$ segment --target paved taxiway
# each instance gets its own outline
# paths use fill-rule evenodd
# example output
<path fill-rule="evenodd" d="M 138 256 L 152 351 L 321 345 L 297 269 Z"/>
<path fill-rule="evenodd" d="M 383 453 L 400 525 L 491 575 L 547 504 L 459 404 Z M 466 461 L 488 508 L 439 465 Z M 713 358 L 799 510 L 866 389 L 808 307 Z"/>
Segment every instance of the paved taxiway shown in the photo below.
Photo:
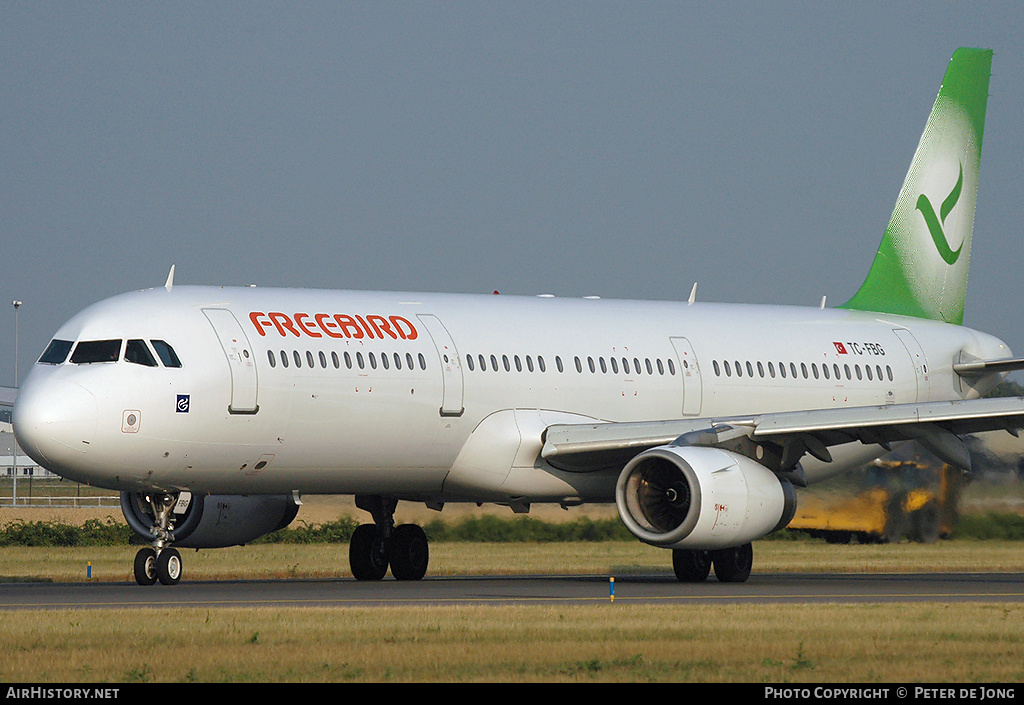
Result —
<path fill-rule="evenodd" d="M 608 576 L 574 576 L 450 577 L 429 577 L 419 582 L 400 582 L 389 579 L 378 582 L 358 582 L 352 579 L 319 580 L 185 581 L 176 586 L 141 587 L 131 583 L 0 583 L 0 609 L 105 608 L 146 607 L 361 607 L 411 605 L 591 604 L 612 601 L 612 583 Z M 650 602 L 683 604 L 714 603 L 852 603 L 929 601 L 950 602 L 1024 602 L 1024 573 L 834 574 L 776 574 L 754 574 L 745 584 L 719 584 L 713 577 L 703 584 L 681 584 L 669 575 L 627 575 L 614 577 L 614 601 L 618 603 Z"/>

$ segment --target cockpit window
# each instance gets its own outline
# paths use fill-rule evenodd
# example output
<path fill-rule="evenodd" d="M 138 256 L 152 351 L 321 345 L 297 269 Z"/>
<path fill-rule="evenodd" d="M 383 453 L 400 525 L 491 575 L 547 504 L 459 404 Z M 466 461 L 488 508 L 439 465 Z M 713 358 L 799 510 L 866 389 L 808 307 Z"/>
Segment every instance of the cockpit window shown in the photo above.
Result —
<path fill-rule="evenodd" d="M 157 363 L 144 340 L 137 339 L 133 340 L 128 340 L 125 352 L 125 360 L 128 362 L 142 365 L 150 367 L 156 367 Z"/>
<path fill-rule="evenodd" d="M 162 340 L 150 340 L 153 346 L 165 367 L 178 368 L 182 367 L 181 363 L 174 350 L 169 344 Z"/>
<path fill-rule="evenodd" d="M 116 362 L 119 358 L 121 347 L 121 340 L 101 340 L 99 341 L 82 341 L 77 344 L 70 360 L 71 364 L 86 364 L 106 362 Z"/>
<path fill-rule="evenodd" d="M 66 359 L 73 345 L 72 341 L 53 339 L 49 344 L 42 355 L 39 359 L 38 363 L 58 365 L 63 363 Z"/>

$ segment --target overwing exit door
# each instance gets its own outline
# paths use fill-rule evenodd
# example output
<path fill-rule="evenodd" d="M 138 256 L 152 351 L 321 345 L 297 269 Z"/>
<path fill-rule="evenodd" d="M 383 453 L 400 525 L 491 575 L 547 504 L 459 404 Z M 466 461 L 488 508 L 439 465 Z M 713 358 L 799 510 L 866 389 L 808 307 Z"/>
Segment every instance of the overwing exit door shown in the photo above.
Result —
<path fill-rule="evenodd" d="M 700 414 L 702 405 L 702 383 L 699 365 L 696 356 L 688 339 L 681 337 L 674 337 L 670 339 L 676 352 L 680 367 L 682 377 L 683 397 L 682 412 L 684 416 L 696 416 Z"/>
<path fill-rule="evenodd" d="M 440 416 L 460 416 L 464 413 L 463 398 L 463 374 L 458 352 L 448 331 L 442 323 L 436 316 L 428 314 L 417 314 L 426 328 L 436 348 L 441 364 L 443 383 L 443 397 Z"/>

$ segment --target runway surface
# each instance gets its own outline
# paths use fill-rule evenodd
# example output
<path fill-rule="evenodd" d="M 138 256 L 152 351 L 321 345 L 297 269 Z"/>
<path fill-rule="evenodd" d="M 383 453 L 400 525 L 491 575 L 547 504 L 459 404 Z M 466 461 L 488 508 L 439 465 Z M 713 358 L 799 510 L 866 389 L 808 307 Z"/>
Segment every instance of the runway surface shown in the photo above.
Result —
<path fill-rule="evenodd" d="M 606 602 L 628 603 L 695 604 L 758 603 L 991 602 L 1024 602 L 1024 573 L 835 574 L 768 574 L 754 574 L 745 584 L 719 584 L 713 577 L 701 584 L 681 584 L 669 575 L 618 575 L 613 582 L 606 576 L 429 577 L 417 582 L 400 582 L 390 579 L 377 582 L 359 582 L 349 578 L 328 580 L 185 581 L 178 585 L 141 587 L 132 583 L 0 583 L 0 609 L 234 607 L 376 607 L 406 605 L 592 604 Z"/>

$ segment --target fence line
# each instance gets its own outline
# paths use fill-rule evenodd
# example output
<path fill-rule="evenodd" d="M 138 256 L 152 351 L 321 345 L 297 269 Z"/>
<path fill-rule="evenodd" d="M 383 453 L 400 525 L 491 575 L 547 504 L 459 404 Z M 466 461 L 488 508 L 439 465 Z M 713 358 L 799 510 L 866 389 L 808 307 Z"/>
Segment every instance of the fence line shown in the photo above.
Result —
<path fill-rule="evenodd" d="M 15 502 L 13 496 L 0 496 L 0 509 L 5 507 L 32 508 L 112 508 L 120 506 L 120 496 L 84 496 L 80 497 L 70 496 L 35 496 L 25 497 L 19 496 Z"/>

